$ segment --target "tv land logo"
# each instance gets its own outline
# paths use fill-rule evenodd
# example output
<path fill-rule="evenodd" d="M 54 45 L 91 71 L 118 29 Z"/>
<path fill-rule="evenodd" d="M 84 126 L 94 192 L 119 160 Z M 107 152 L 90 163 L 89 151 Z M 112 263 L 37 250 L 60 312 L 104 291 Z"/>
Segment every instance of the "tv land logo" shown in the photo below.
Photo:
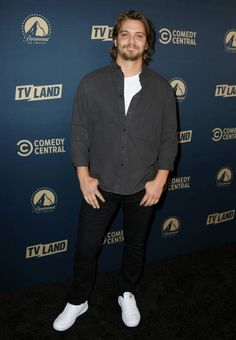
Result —
<path fill-rule="evenodd" d="M 15 99 L 16 101 L 20 100 L 33 101 L 40 101 L 45 100 L 60 99 L 62 96 L 62 84 L 55 84 L 51 85 L 42 85 L 38 86 L 32 85 L 22 85 L 16 86 L 15 95 Z"/>
<path fill-rule="evenodd" d="M 172 44 L 183 45 L 187 45 L 196 46 L 197 44 L 196 40 L 197 36 L 197 32 L 191 31 L 186 30 L 176 29 L 161 28 L 159 31 L 159 42 L 164 45 L 172 43 Z"/>
<path fill-rule="evenodd" d="M 217 172 L 216 177 L 216 185 L 219 187 L 223 187 L 227 186 L 231 184 L 233 179 L 233 172 L 231 168 L 229 167 L 223 167 Z"/>
<path fill-rule="evenodd" d="M 179 218 L 175 216 L 172 216 L 165 219 L 162 225 L 162 232 L 163 236 L 170 236 L 175 235 L 179 232 L 181 224 Z"/>
<path fill-rule="evenodd" d="M 226 53 L 227 52 L 236 52 L 236 29 L 230 29 L 230 30 L 226 32 L 224 39 L 224 44 Z"/>
<path fill-rule="evenodd" d="M 220 97 L 220 96 L 224 98 L 227 97 L 235 97 L 236 95 L 236 85 L 220 84 L 222 85 L 217 85 L 216 88 L 215 92 L 215 96 Z"/>
<path fill-rule="evenodd" d="M 108 41 L 112 41 L 112 36 L 113 28 L 112 26 L 104 25 L 94 25 L 93 27 L 92 25 L 91 36 L 91 40 L 101 40 L 105 42 Z"/>
<path fill-rule="evenodd" d="M 213 224 L 213 225 L 229 221 L 234 219 L 235 215 L 235 209 L 233 210 L 225 211 L 225 212 L 209 214 L 207 217 L 206 225 L 210 225 Z"/>
<path fill-rule="evenodd" d="M 21 140 L 17 142 L 18 149 L 17 154 L 22 157 L 27 157 L 31 155 L 32 154 L 39 155 L 43 155 L 59 153 L 65 153 L 65 138 L 53 138 L 51 139 L 41 139 L 39 140 L 37 139 L 32 142 L 28 140 Z"/>
<path fill-rule="evenodd" d="M 47 18 L 46 18 L 40 14 L 31 14 L 25 18 L 22 24 L 23 43 L 24 42 L 25 42 L 29 44 L 47 44 L 51 36 L 51 26 Z"/>
<path fill-rule="evenodd" d="M 188 143 L 192 141 L 192 130 L 188 130 L 184 131 L 181 131 L 177 132 L 177 139 L 178 143 Z"/>
<path fill-rule="evenodd" d="M 46 187 L 45 187 L 37 189 L 32 195 L 31 198 L 31 203 L 33 210 L 31 210 L 35 213 L 43 213 L 54 212 L 56 207 L 57 201 L 57 196 L 55 192 L 55 191 L 50 188 Z"/>
<path fill-rule="evenodd" d="M 59 253 L 66 252 L 68 248 L 68 240 L 66 239 L 67 240 L 63 240 L 55 242 L 44 244 L 40 244 L 28 246 L 26 249 L 26 258 L 28 259 L 35 258 L 39 258 L 51 255 L 54 255 Z"/>
<path fill-rule="evenodd" d="M 212 131 L 213 134 L 212 139 L 215 143 L 216 142 L 223 140 L 232 140 L 236 139 L 236 127 L 231 127 L 233 128 L 227 127 L 229 128 L 222 128 L 224 129 L 218 128 L 214 128 Z"/>
<path fill-rule="evenodd" d="M 103 245 L 108 244 L 108 245 L 113 244 L 122 243 L 124 240 L 123 229 L 119 230 L 117 230 L 109 231 L 104 238 Z"/>
<path fill-rule="evenodd" d="M 171 191 L 183 189 L 188 189 L 190 188 L 190 184 L 191 176 L 185 176 L 183 177 L 173 177 L 169 179 L 168 179 L 167 183 L 167 187 L 168 191 Z"/>
<path fill-rule="evenodd" d="M 169 82 L 172 87 L 173 88 L 175 92 L 176 98 L 179 102 L 183 102 L 185 100 L 187 92 L 187 85 L 185 81 L 183 79 L 179 78 L 174 78 L 169 81 Z"/>

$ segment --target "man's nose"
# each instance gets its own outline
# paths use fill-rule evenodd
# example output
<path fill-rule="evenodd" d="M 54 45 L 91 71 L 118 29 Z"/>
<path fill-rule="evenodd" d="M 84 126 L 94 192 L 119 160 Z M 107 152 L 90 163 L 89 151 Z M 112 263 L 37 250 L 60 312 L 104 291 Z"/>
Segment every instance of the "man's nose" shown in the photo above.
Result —
<path fill-rule="evenodd" d="M 135 36 L 130 35 L 129 38 L 129 43 L 135 43 Z"/>

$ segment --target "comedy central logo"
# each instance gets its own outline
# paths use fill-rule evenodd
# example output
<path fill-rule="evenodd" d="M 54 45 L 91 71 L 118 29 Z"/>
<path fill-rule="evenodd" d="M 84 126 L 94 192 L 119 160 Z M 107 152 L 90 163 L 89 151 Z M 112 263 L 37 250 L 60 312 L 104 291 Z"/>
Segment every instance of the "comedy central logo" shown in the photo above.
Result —
<path fill-rule="evenodd" d="M 175 216 L 171 216 L 164 220 L 163 224 L 162 225 L 162 234 L 165 236 L 169 236 L 174 235 L 178 233 L 180 229 L 180 220 Z"/>
<path fill-rule="evenodd" d="M 25 18 L 22 24 L 22 27 L 23 41 L 29 44 L 45 44 L 48 42 L 51 35 L 51 27 L 49 21 L 43 16 L 39 14 L 31 14 Z"/>
<path fill-rule="evenodd" d="M 176 99 L 180 102 L 184 101 L 186 97 L 187 91 L 187 87 L 186 83 L 183 79 L 179 78 L 172 78 L 169 82 L 172 87 L 174 90 L 175 91 Z"/>
<path fill-rule="evenodd" d="M 215 143 L 216 142 L 223 140 L 232 140 L 236 139 L 236 127 L 231 127 L 233 128 L 222 128 L 224 129 L 218 128 L 214 128 L 212 131 L 213 134 L 212 139 Z"/>
<path fill-rule="evenodd" d="M 196 46 L 197 44 L 196 42 L 197 32 L 185 30 L 175 29 L 169 30 L 171 29 L 165 28 L 161 28 L 159 31 L 159 39 L 160 43 L 165 44 L 165 45 L 170 43 L 180 45 L 191 45 Z"/>
<path fill-rule="evenodd" d="M 233 172 L 231 168 L 229 167 L 223 167 L 217 172 L 216 177 L 216 185 L 219 187 L 223 187 L 231 184 L 233 177 Z"/>
<path fill-rule="evenodd" d="M 39 86 L 29 85 L 24 85 L 16 86 L 15 96 L 15 100 L 37 101 L 44 100 L 60 99 L 62 96 L 62 84 L 54 84 L 52 85 L 43 85 Z"/>
<path fill-rule="evenodd" d="M 190 187 L 190 182 L 191 176 L 186 176 L 182 177 L 175 177 L 169 178 L 166 184 L 166 186 L 168 189 L 170 191 L 184 189 L 189 189 Z"/>
<path fill-rule="evenodd" d="M 35 191 L 32 195 L 31 199 L 31 203 L 33 210 L 34 213 L 51 212 L 55 210 L 57 202 L 57 196 L 55 192 L 55 191 L 50 188 L 47 188 L 43 187 L 45 188 L 40 188 Z"/>
<path fill-rule="evenodd" d="M 112 36 L 113 28 L 112 26 L 104 25 L 94 25 L 93 27 L 92 25 L 91 36 L 91 40 L 101 40 L 105 42 L 106 41 L 112 41 Z"/>
<path fill-rule="evenodd" d="M 119 229 L 121 230 L 114 230 L 109 232 L 105 235 L 104 236 L 103 245 L 108 244 L 114 244 L 121 243 L 125 240 L 124 239 L 123 229 Z"/>
<path fill-rule="evenodd" d="M 54 138 L 50 139 L 40 139 L 35 140 L 32 142 L 28 140 L 20 140 L 17 144 L 18 148 L 19 146 L 19 150 L 17 153 L 19 156 L 24 157 L 30 156 L 33 152 L 36 155 L 41 155 L 59 153 L 65 153 L 65 138 Z"/>
<path fill-rule="evenodd" d="M 225 35 L 224 40 L 224 44 L 226 52 L 236 52 L 236 29 L 230 29 Z"/>

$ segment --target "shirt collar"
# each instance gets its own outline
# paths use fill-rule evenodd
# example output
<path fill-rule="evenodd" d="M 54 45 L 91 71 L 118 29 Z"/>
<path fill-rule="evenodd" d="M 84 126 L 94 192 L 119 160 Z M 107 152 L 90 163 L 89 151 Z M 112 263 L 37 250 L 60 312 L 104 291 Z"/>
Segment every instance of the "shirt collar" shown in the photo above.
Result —
<path fill-rule="evenodd" d="M 110 63 L 111 68 L 113 71 L 118 73 L 123 76 L 123 73 L 120 66 L 115 62 L 117 61 L 112 60 L 111 65 Z M 147 66 L 145 63 L 143 63 L 142 68 L 142 70 L 140 74 L 140 79 L 141 79 L 146 76 L 148 67 Z"/>

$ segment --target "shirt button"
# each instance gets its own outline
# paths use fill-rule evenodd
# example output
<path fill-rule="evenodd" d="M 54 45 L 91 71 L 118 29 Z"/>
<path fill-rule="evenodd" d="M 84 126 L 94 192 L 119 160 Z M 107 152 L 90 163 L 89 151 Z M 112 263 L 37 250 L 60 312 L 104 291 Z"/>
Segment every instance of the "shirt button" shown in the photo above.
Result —
<path fill-rule="evenodd" d="M 126 128 L 123 128 L 123 131 L 126 132 Z"/>
<path fill-rule="evenodd" d="M 122 145 L 122 149 L 125 149 L 124 145 L 123 147 Z"/>
<path fill-rule="evenodd" d="M 120 94 L 120 98 L 123 98 L 123 94 Z"/>
<path fill-rule="evenodd" d="M 119 164 L 122 166 L 123 166 L 123 163 Z"/>

